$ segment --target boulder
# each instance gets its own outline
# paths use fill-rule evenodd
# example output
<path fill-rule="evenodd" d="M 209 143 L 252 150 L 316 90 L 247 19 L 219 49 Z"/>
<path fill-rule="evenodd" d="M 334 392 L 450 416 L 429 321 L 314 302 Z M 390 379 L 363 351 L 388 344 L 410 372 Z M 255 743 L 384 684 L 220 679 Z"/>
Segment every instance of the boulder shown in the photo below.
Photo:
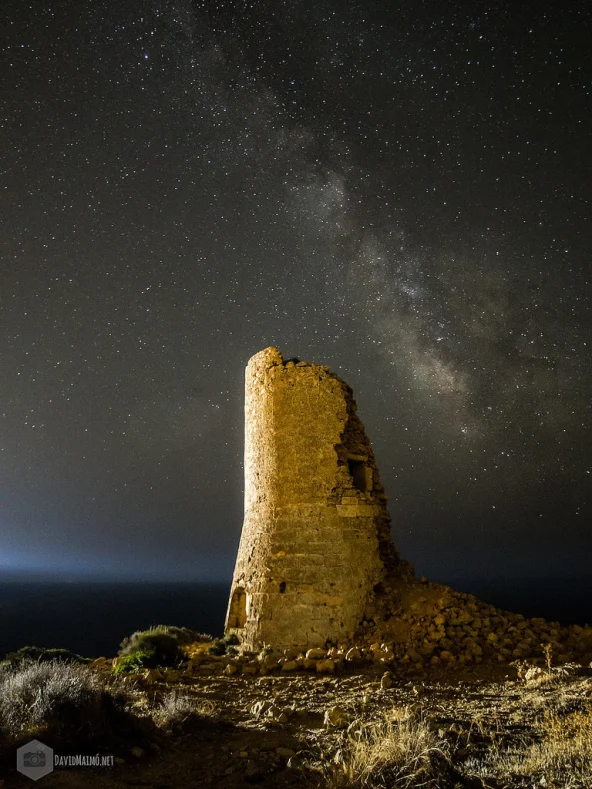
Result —
<path fill-rule="evenodd" d="M 352 663 L 361 660 L 361 653 L 358 647 L 353 647 L 346 651 L 345 660 Z"/>

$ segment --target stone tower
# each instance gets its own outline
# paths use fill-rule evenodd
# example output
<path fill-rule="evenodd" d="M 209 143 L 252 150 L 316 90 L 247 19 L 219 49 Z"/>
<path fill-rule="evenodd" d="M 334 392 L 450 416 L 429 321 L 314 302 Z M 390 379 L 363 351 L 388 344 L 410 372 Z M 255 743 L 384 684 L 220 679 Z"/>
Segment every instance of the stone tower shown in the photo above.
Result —
<path fill-rule="evenodd" d="M 245 424 L 245 514 L 226 620 L 226 633 L 236 633 L 245 649 L 257 650 L 264 646 L 303 649 L 333 643 L 355 632 L 388 578 L 400 561 L 390 537 L 390 519 L 370 442 L 357 415 L 351 389 L 326 367 L 290 360 L 285 362 L 277 349 L 269 347 L 251 358 L 246 369 Z"/>

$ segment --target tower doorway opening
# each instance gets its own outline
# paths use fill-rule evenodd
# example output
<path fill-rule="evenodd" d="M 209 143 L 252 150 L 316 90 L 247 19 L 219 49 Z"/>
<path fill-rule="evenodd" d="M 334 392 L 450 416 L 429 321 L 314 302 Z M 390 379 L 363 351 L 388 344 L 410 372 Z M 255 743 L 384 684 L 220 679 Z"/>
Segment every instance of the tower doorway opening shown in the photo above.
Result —
<path fill-rule="evenodd" d="M 244 628 L 246 621 L 246 590 L 242 587 L 236 587 L 232 595 L 229 611 L 228 622 L 228 627 L 233 628 Z"/>

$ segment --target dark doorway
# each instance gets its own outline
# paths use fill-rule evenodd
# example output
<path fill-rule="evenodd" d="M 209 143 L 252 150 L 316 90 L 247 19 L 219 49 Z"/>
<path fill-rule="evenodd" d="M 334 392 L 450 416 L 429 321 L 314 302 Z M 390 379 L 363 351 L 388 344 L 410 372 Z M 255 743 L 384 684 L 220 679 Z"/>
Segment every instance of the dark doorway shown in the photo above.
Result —
<path fill-rule="evenodd" d="M 235 628 L 241 628 L 245 626 L 246 620 L 246 593 L 243 587 L 236 587 L 232 595 L 229 612 L 228 623 L 228 627 Z"/>

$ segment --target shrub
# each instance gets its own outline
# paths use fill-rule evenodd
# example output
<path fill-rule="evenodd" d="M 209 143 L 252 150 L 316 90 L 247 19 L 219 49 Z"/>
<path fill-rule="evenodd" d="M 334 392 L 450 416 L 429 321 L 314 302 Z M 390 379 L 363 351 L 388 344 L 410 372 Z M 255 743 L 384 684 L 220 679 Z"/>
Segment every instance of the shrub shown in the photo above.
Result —
<path fill-rule="evenodd" d="M 209 648 L 209 653 L 216 656 L 223 656 L 226 652 L 226 643 L 223 639 L 217 638 L 213 640 L 212 644 Z"/>
<path fill-rule="evenodd" d="M 210 636 L 185 628 L 181 628 L 173 626 L 157 625 L 147 630 L 137 631 L 122 641 L 119 653 L 120 658 L 115 669 L 115 673 L 134 673 L 145 668 L 153 668 L 177 665 L 186 659 L 183 647 L 196 642 L 205 642 L 212 640 Z"/>
<path fill-rule="evenodd" d="M 152 719 L 158 727 L 170 732 L 191 726 L 193 724 L 201 723 L 205 717 L 211 716 L 213 709 L 212 702 L 192 699 L 187 696 L 180 695 L 175 692 L 167 693 L 160 703 L 152 712 Z"/>
<path fill-rule="evenodd" d="M 152 657 L 150 653 L 140 651 L 135 653 L 121 657 L 118 659 L 114 669 L 115 675 L 138 673 L 144 669 L 150 667 L 148 663 L 151 663 Z"/>
<path fill-rule="evenodd" d="M 7 741 L 16 742 L 23 736 L 32 737 L 47 731 L 57 736 L 67 736 L 75 741 L 95 737 L 109 726 L 109 722 L 122 708 L 122 697 L 110 693 L 98 676 L 83 666 L 57 661 L 24 663 L 12 671 L 5 671 L 0 679 L 0 728 Z"/>
<path fill-rule="evenodd" d="M 86 658 L 69 650 L 60 648 L 44 648 L 33 646 L 25 646 L 14 652 L 6 654 L 5 661 L 12 667 L 16 667 L 27 661 L 35 661 L 40 662 L 57 661 L 83 664 L 91 662 L 92 658 Z"/>
<path fill-rule="evenodd" d="M 185 646 L 195 642 L 203 642 L 211 640 L 211 636 L 194 631 L 188 628 L 182 628 L 173 626 L 157 625 L 146 630 L 134 632 L 130 637 L 126 637 L 122 642 L 120 648 L 119 655 L 124 655 L 139 651 L 147 639 L 159 636 L 164 635 L 175 641 L 180 646 Z"/>
<path fill-rule="evenodd" d="M 235 655 L 239 653 L 235 646 L 241 644 L 238 638 L 233 632 L 226 637 L 214 639 L 208 651 L 210 654 L 218 656 L 225 655 Z"/>
<path fill-rule="evenodd" d="M 128 648 L 120 653 L 121 659 L 117 664 L 116 669 L 117 673 L 136 671 L 146 668 L 154 668 L 178 665 L 184 658 L 184 654 L 180 649 L 179 645 L 175 638 L 164 633 L 154 633 L 146 632 L 137 639 L 137 649 Z"/>

